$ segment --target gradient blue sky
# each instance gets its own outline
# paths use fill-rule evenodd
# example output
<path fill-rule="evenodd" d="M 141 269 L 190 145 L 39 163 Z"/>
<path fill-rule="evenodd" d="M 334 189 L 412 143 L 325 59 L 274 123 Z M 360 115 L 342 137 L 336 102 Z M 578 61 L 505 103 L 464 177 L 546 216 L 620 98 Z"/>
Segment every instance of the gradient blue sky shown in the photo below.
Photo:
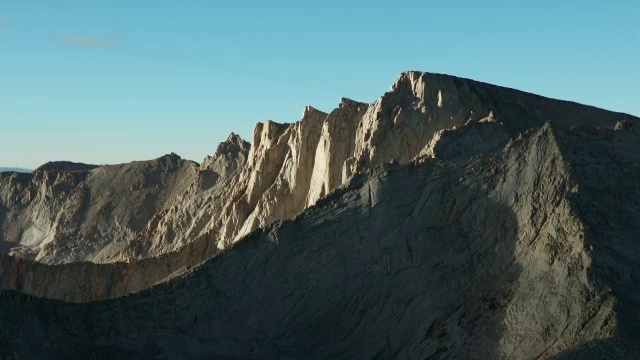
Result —
<path fill-rule="evenodd" d="M 216 1 L 54 1 L 44 2 L 24 0 L 0 3 L 0 166 L 35 167 L 49 160 L 66 160 L 96 163 L 114 163 L 153 158 L 172 152 L 198 162 L 233 130 L 249 140 L 255 123 L 269 119 L 284 123 L 298 120 L 306 104 L 329 112 L 343 96 L 370 103 L 385 92 L 401 71 L 411 69 L 451 74 L 640 116 L 640 1 L 538 1 L 516 2 L 494 1 L 319 1 L 309 6 L 300 1 L 236 2 L 224 4 Z"/>

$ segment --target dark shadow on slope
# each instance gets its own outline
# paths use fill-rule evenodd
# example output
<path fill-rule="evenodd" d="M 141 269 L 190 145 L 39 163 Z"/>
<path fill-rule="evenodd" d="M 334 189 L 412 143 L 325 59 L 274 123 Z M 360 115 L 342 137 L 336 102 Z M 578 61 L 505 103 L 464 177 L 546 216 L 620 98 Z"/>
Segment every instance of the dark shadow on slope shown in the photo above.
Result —
<path fill-rule="evenodd" d="M 558 144 L 579 185 L 577 191 L 568 195 L 573 207 L 587 227 L 585 233 L 584 244 L 592 259 L 591 267 L 588 271 L 589 279 L 599 291 L 610 291 L 616 299 L 614 310 L 616 314 L 616 331 L 613 338 L 593 341 L 577 349 L 561 354 L 558 359 L 608 358 L 640 359 L 640 224 L 637 220 L 640 216 L 640 161 L 640 133 L 639 124 L 631 124 L 618 130 L 577 128 L 570 130 L 555 129 Z"/>
<path fill-rule="evenodd" d="M 490 200 L 484 188 L 491 187 L 470 168 L 461 169 L 432 162 L 415 168 L 394 166 L 376 170 L 367 182 L 352 184 L 352 189 L 341 189 L 333 200 L 306 212 L 295 221 L 279 223 L 265 231 L 258 231 L 226 253 L 209 261 L 195 271 L 162 285 L 119 299 L 83 304 L 70 304 L 27 296 L 5 291 L 1 293 L 0 340 L 16 353 L 28 356 L 40 354 L 50 358 L 71 354 L 105 359 L 104 348 L 119 352 L 166 356 L 183 355 L 188 358 L 224 357 L 257 358 L 500 358 L 499 342 L 504 330 L 504 307 L 514 290 L 510 285 L 518 278 L 520 269 L 513 262 L 517 224 L 510 208 Z"/>

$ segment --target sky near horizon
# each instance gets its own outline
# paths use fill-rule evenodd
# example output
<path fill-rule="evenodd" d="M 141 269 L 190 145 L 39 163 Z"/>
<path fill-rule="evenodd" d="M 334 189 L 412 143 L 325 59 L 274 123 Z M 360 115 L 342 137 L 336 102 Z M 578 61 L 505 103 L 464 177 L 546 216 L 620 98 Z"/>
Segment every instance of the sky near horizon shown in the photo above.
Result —
<path fill-rule="evenodd" d="M 640 1 L 565 1 L 507 2 L 494 0 L 478 1 L 321 1 L 311 5 L 298 1 L 247 2 L 189 1 L 61 1 L 39 2 L 26 0 L 0 3 L 0 166 L 35 167 L 51 159 L 102 164 L 150 159 L 172 152 L 199 162 L 233 131 L 250 140 L 254 124 L 269 119 L 279 122 L 298 121 L 306 104 L 330 112 L 343 96 L 370 103 L 383 94 L 402 70 L 418 70 L 450 74 L 640 116 Z"/>

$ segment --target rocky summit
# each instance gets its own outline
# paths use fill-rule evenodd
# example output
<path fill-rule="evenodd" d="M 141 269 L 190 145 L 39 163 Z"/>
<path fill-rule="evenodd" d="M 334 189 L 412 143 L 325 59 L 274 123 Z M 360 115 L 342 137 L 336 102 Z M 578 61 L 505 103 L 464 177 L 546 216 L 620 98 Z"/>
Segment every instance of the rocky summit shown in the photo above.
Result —
<path fill-rule="evenodd" d="M 640 359 L 640 181 L 640 118 L 452 76 L 411 71 L 402 73 L 383 96 L 369 104 L 343 98 L 335 109 L 327 113 L 307 106 L 299 122 L 283 124 L 268 121 L 256 125 L 250 144 L 234 133 L 200 164 L 170 154 L 154 160 L 101 166 L 63 162 L 50 162 L 30 173 L 1 172 L 0 184 L 0 358 L 156 358 L 160 359 L 223 358 L 581 359 Z"/>

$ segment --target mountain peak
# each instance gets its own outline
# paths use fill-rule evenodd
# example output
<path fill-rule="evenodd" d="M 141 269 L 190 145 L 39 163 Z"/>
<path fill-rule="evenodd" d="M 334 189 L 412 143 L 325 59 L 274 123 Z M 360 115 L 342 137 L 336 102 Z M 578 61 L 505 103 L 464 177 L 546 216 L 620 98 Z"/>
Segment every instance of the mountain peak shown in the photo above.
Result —
<path fill-rule="evenodd" d="M 251 145 L 250 143 L 246 141 L 239 135 L 233 132 L 231 132 L 225 141 L 219 144 L 213 157 L 224 155 L 222 154 L 227 154 L 231 152 L 244 151 L 244 150 L 248 151 Z"/>
<path fill-rule="evenodd" d="M 42 165 L 34 170 L 34 172 L 41 171 L 76 171 L 91 170 L 100 166 L 98 165 L 72 162 L 70 161 L 51 161 Z"/>

